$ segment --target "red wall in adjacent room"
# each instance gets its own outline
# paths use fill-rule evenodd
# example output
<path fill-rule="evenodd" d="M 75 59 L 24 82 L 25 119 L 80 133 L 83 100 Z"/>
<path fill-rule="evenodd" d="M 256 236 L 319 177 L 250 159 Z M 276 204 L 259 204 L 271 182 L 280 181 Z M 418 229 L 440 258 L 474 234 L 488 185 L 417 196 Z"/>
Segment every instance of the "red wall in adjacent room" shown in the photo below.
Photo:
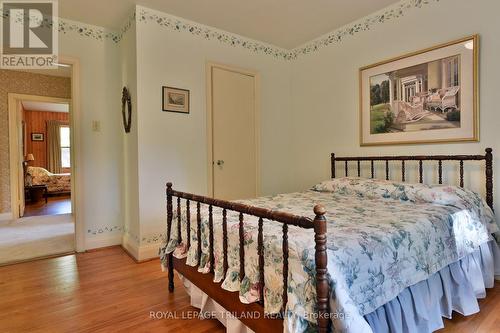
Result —
<path fill-rule="evenodd" d="M 35 166 L 47 168 L 47 128 L 46 124 L 48 120 L 57 120 L 69 123 L 69 113 L 59 112 L 29 111 L 24 111 L 24 120 L 26 124 L 26 154 L 33 153 L 35 160 L 29 163 L 30 166 Z M 44 133 L 44 141 L 32 141 L 31 133 Z M 62 170 L 65 172 L 69 172 L 69 170 Z"/>

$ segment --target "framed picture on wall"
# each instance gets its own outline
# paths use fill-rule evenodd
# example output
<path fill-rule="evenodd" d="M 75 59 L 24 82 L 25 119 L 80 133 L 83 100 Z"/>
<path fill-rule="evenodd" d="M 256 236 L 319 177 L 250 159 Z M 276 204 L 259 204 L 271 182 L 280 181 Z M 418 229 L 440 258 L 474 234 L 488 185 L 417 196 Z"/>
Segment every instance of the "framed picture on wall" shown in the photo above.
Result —
<path fill-rule="evenodd" d="M 162 89 L 162 109 L 163 111 L 184 113 L 188 114 L 190 111 L 190 101 L 189 90 L 182 89 L 163 86 Z"/>
<path fill-rule="evenodd" d="M 31 140 L 34 141 L 44 141 L 44 134 L 42 133 L 31 133 Z"/>
<path fill-rule="evenodd" d="M 364 67 L 359 70 L 360 90 L 360 142 L 361 146 L 377 145 L 477 141 L 479 137 L 478 100 L 478 34 L 458 40 Z"/>

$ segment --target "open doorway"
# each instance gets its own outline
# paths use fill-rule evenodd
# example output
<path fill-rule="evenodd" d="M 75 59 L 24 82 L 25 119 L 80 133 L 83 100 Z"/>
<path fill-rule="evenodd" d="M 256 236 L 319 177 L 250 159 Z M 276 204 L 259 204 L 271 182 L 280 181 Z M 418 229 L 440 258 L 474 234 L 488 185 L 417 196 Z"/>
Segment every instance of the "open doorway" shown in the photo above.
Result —
<path fill-rule="evenodd" d="M 75 227 L 74 210 L 72 206 L 72 193 L 74 189 L 74 165 L 73 102 L 72 64 L 62 65 L 56 70 L 13 71 L 9 70 L 2 70 L 8 92 L 10 177 L 12 220 L 0 222 L 0 265 L 44 257 L 75 252 Z"/>
<path fill-rule="evenodd" d="M 24 191 L 24 211 L 20 209 L 20 217 L 41 216 L 71 214 L 71 129 L 69 118 L 70 101 L 65 102 L 59 99 L 55 102 L 31 100 L 22 100 L 20 104 L 22 116 L 22 150 L 24 183 L 21 191 Z"/>

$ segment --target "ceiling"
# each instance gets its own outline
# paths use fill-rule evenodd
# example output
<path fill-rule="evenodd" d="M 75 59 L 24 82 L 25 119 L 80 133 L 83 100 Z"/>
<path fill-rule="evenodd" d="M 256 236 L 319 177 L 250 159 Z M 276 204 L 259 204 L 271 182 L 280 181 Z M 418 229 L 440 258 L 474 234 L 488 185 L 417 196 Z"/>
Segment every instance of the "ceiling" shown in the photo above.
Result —
<path fill-rule="evenodd" d="M 69 104 L 53 103 L 48 102 L 26 101 L 22 101 L 22 105 L 24 110 L 29 111 L 38 111 L 59 112 L 65 112 L 65 113 L 69 112 Z"/>
<path fill-rule="evenodd" d="M 399 1 L 395 0 L 263 0 L 105 0 L 59 0 L 59 16 L 86 23 L 118 30 L 123 25 L 135 4 L 141 5 L 200 23 L 288 49 L 292 49 L 333 30 Z"/>

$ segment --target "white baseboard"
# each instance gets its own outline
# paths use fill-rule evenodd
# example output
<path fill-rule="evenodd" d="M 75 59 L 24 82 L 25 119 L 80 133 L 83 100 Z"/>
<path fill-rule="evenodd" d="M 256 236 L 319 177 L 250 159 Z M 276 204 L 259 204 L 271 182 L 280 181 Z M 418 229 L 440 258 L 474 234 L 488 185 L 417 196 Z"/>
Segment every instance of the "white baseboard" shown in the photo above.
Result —
<path fill-rule="evenodd" d="M 122 239 L 122 245 L 125 249 L 135 260 L 139 260 L 139 245 L 131 238 L 130 238 L 128 234 L 124 233 Z"/>
<path fill-rule="evenodd" d="M 132 239 L 126 234 L 123 234 L 123 240 L 122 245 L 129 254 L 137 261 L 142 261 L 159 257 L 159 248 L 161 244 L 159 243 L 143 245 L 142 246 Z"/>
<path fill-rule="evenodd" d="M 12 216 L 13 217 L 11 212 L 7 212 L 9 213 L 0 213 L 0 221 L 5 221 L 12 220 Z"/>
<path fill-rule="evenodd" d="M 149 259 L 158 258 L 159 256 L 158 252 L 161 245 L 160 243 L 154 243 L 156 244 L 151 244 L 143 245 L 139 247 L 139 261 L 147 260 Z"/>
<path fill-rule="evenodd" d="M 113 234 L 90 235 L 86 235 L 85 246 L 87 250 L 106 247 L 111 246 L 118 245 L 122 244 L 122 233 L 111 233 Z"/>

